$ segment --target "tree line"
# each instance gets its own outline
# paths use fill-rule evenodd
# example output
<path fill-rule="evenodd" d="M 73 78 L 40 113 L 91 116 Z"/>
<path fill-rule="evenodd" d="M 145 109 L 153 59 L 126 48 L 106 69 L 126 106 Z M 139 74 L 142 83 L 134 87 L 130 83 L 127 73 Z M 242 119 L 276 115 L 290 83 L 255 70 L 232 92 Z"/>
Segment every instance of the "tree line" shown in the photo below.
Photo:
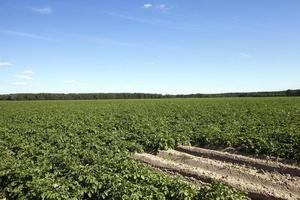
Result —
<path fill-rule="evenodd" d="M 147 99 L 170 98 L 190 98 L 225 97 L 259 97 L 292 96 L 300 96 L 300 88 L 295 90 L 276 91 L 258 92 L 239 92 L 229 93 L 207 94 L 203 94 L 199 93 L 195 94 L 184 94 L 172 95 L 168 94 L 164 95 L 163 94 L 139 93 L 28 93 L 6 94 L 0 95 L 0 100 L 82 100 L 105 99 Z"/>

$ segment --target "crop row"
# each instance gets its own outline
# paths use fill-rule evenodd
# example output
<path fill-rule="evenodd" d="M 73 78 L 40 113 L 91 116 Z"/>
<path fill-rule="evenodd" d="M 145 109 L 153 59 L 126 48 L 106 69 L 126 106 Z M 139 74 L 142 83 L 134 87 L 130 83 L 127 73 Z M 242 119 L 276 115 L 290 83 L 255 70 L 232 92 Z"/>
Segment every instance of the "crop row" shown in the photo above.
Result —
<path fill-rule="evenodd" d="M 223 99 L 188 99 L 142 100 L 68 101 L 4 102 L 0 102 L 0 190 L 7 199 L 217 199 L 246 199 L 244 195 L 231 188 L 217 183 L 210 186 L 200 188 L 179 178 L 171 178 L 131 159 L 131 153 L 138 151 L 156 151 L 160 149 L 174 148 L 177 144 L 189 144 L 202 146 L 225 147 L 235 147 L 246 153 L 271 155 L 300 160 L 300 98 Z"/>

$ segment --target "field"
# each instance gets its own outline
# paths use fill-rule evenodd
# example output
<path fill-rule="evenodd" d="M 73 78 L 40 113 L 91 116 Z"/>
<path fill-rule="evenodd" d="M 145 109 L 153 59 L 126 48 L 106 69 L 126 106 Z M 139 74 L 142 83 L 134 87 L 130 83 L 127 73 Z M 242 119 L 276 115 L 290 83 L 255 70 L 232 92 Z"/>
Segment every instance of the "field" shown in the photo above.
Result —
<path fill-rule="evenodd" d="M 132 100 L 58 101 L 40 101 L 0 102 L 0 189 L 2 196 L 8 199 L 218 199 L 247 199 L 243 193 L 219 183 L 201 187 L 180 177 L 172 177 L 132 159 L 133 152 L 144 152 L 153 153 L 161 149 L 173 149 L 180 144 L 220 149 L 231 147 L 237 149 L 242 154 L 272 156 L 300 162 L 300 97 L 278 97 L 276 98 L 222 98 L 186 99 Z"/>

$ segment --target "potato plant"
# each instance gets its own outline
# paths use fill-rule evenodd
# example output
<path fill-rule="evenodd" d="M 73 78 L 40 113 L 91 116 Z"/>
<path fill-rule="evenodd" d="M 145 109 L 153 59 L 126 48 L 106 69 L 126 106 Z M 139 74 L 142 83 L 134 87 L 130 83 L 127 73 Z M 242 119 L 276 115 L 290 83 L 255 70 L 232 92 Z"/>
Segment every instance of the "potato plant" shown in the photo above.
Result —
<path fill-rule="evenodd" d="M 160 149 L 173 148 L 180 144 L 190 144 L 198 146 L 219 147 L 235 147 L 248 154 L 260 154 L 276 156 L 300 160 L 300 98 L 245 98 L 189 99 L 137 100 L 62 101 L 0 102 L 0 193 L 8 199 L 229 199 L 246 199 L 245 195 L 233 189 L 218 183 L 205 187 L 199 187 L 179 178 L 173 178 L 161 172 L 156 171 L 131 159 L 131 153 L 145 151 L 154 152 Z"/>

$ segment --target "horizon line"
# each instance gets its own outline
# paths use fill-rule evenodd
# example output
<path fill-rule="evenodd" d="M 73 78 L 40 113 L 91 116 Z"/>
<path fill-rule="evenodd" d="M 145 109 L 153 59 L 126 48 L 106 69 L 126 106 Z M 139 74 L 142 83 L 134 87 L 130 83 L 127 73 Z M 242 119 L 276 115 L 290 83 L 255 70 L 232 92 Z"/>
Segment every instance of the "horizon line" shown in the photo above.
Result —
<path fill-rule="evenodd" d="M 196 93 L 187 93 L 185 94 L 181 93 L 173 94 L 165 93 L 167 94 L 160 93 L 156 93 L 138 92 L 71 92 L 67 93 L 61 92 L 35 92 L 21 93 L 23 92 L 17 93 L 0 93 L 0 95 L 9 95 L 28 94 L 62 94 L 66 95 L 71 94 L 153 94 L 165 96 L 171 95 L 170 96 L 186 95 L 184 96 L 191 95 L 200 95 L 198 94 L 205 95 L 209 95 L 228 94 L 240 94 L 251 93 L 255 93 L 280 92 L 295 91 L 300 90 L 300 88 L 296 88 L 298 89 L 294 89 L 276 90 L 271 90 L 265 91 L 267 90 L 262 91 L 238 92 L 226 92 L 208 93 L 200 93 L 202 92 Z"/>

